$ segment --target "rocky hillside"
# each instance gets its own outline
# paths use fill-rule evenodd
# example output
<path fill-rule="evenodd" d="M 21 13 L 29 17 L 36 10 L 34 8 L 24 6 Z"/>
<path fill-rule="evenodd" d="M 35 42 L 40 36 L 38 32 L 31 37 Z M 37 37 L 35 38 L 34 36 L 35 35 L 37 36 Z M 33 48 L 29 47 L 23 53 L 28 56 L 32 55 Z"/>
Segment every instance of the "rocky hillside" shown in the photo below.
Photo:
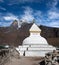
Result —
<path fill-rule="evenodd" d="M 20 28 L 18 28 L 18 24 L 16 20 L 8 27 L 0 27 L 0 45 L 6 45 L 7 44 L 13 46 L 17 46 L 21 44 L 22 44 L 22 42 L 24 39 L 25 38 L 29 36 L 29 29 L 32 25 L 34 23 L 23 23 Z M 39 26 L 42 30 L 41 35 L 47 39 L 48 43 L 56 46 L 59 46 L 59 28 L 46 27 L 46 26 L 41 25 Z"/>

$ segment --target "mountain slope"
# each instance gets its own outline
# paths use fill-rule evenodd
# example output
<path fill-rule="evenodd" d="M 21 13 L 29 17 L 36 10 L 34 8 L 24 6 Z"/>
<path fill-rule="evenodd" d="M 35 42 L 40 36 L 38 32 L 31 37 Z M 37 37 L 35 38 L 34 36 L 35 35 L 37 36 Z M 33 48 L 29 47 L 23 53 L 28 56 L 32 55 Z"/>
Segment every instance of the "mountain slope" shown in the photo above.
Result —
<path fill-rule="evenodd" d="M 17 46 L 21 44 L 22 44 L 22 42 L 25 38 L 29 36 L 30 32 L 29 34 L 29 30 L 33 23 L 30 23 L 22 24 L 20 28 L 18 28 L 17 23 L 17 21 L 15 25 L 14 26 L 14 22 L 13 22 L 10 27 L 0 27 L 0 45 L 6 45 L 7 44 L 13 46 Z M 42 29 L 41 35 L 47 39 L 48 43 L 56 46 L 59 46 L 59 28 L 53 28 L 40 25 L 39 27 Z"/>

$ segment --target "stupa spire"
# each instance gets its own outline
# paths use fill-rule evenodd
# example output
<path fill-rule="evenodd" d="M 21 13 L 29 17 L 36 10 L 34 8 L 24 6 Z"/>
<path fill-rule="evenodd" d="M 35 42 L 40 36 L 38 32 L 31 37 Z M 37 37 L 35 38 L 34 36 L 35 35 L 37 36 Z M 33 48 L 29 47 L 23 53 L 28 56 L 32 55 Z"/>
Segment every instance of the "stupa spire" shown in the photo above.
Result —
<path fill-rule="evenodd" d="M 33 20 L 33 25 L 31 27 L 29 31 L 32 32 L 41 32 L 41 30 L 34 22 Z"/>

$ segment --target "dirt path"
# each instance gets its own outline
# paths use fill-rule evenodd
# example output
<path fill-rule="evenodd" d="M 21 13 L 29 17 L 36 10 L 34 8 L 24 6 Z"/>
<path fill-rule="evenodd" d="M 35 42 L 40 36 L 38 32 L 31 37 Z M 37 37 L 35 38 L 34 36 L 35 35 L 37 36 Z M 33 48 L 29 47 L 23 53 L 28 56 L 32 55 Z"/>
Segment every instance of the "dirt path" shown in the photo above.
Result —
<path fill-rule="evenodd" d="M 18 59 L 14 57 L 10 59 L 11 60 L 4 64 L 7 65 L 39 65 L 40 58 L 39 60 L 39 58 L 30 58 L 22 57 L 19 59 Z"/>
<path fill-rule="evenodd" d="M 9 57 L 10 58 L 5 61 L 7 62 L 3 64 L 5 65 L 39 65 L 39 61 L 40 62 L 42 58 L 34 57 L 23 57 L 25 56 L 22 57 L 21 58 L 16 50 L 14 50 L 10 53 Z"/>

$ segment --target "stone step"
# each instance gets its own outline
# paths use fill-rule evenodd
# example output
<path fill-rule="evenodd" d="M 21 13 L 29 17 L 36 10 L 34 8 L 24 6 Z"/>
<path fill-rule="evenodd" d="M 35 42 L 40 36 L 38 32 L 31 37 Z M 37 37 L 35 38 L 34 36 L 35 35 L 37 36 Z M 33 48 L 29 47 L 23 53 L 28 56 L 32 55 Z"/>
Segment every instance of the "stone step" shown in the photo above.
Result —
<path fill-rule="evenodd" d="M 24 51 L 20 51 L 19 50 L 20 56 L 24 56 Z"/>
<path fill-rule="evenodd" d="M 22 51 L 26 51 L 28 49 L 25 47 L 23 47 L 18 50 Z"/>
<path fill-rule="evenodd" d="M 26 47 L 26 48 L 30 46 L 28 45 L 23 45 L 18 47 L 19 48 Z"/>
<path fill-rule="evenodd" d="M 52 47 L 54 46 L 48 45 L 32 45 L 29 47 Z"/>
<path fill-rule="evenodd" d="M 40 56 L 38 57 L 44 57 L 47 52 L 50 52 L 48 51 L 25 51 L 25 56 L 36 57 Z"/>
<path fill-rule="evenodd" d="M 20 51 L 19 50 L 20 56 L 43 56 L 44 57 L 46 53 L 51 52 L 52 52 L 52 50 L 48 51 L 50 50 L 44 50 L 46 51 L 42 50 L 37 51 L 39 50 L 31 50 L 23 51 L 24 50 Z"/>
<path fill-rule="evenodd" d="M 35 47 L 29 47 L 28 50 L 33 50 L 31 51 L 35 50 L 39 50 L 38 51 L 42 50 L 46 50 L 51 51 L 55 50 L 55 48 L 50 48 L 46 47 L 48 48 L 45 48 L 41 47 L 43 48 Z"/>

